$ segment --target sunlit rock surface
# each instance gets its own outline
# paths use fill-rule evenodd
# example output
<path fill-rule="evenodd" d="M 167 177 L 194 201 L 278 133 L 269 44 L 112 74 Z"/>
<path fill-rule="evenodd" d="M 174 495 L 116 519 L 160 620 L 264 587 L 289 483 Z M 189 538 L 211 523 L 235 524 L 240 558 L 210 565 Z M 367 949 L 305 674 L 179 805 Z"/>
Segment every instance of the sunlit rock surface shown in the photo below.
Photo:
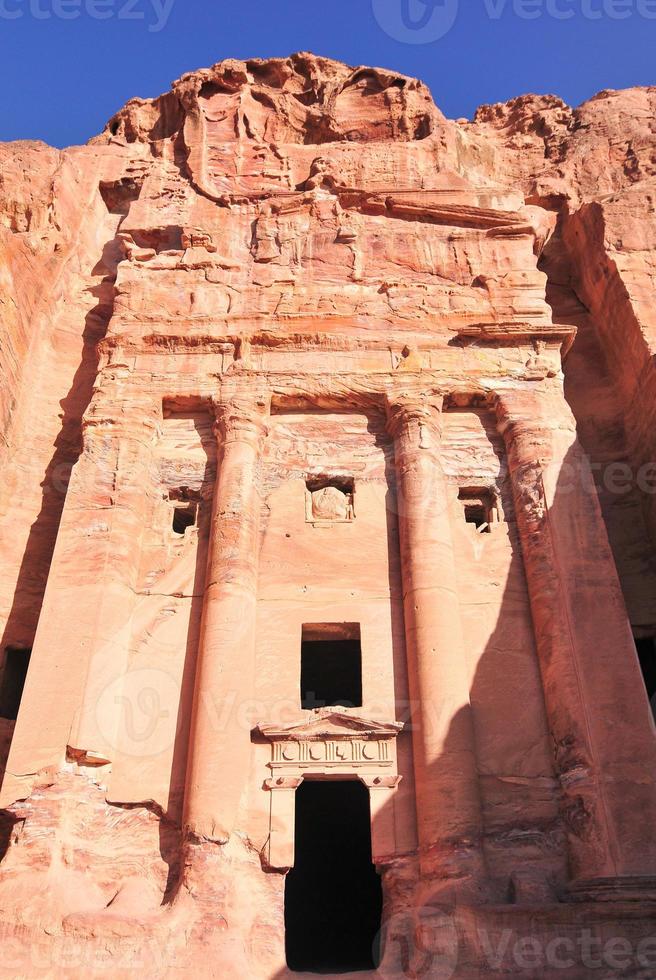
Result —
<path fill-rule="evenodd" d="M 479 109 L 473 121 L 445 119 L 423 83 L 384 69 L 348 66 L 303 52 L 286 59 L 229 61 L 186 75 L 159 99 L 132 99 L 88 145 L 60 151 L 34 141 L 0 145 L 0 549 L 2 828 L 0 882 L 3 976 L 229 976 L 280 978 L 289 975 L 285 951 L 285 874 L 307 858 L 294 852 L 294 795 L 304 779 L 360 780 L 369 796 L 372 856 L 383 886 L 379 976 L 584 978 L 599 966 L 605 977 L 655 975 L 656 738 L 633 640 L 637 638 L 648 678 L 656 633 L 655 473 L 656 88 L 606 91 L 574 110 L 554 96 L 527 96 Z M 348 705 L 301 708 L 302 649 L 322 652 L 328 642 L 359 651 L 361 688 Z M 337 852 L 330 876 L 347 896 L 354 886 Z M 15 720 L 27 651 L 31 665 Z"/>

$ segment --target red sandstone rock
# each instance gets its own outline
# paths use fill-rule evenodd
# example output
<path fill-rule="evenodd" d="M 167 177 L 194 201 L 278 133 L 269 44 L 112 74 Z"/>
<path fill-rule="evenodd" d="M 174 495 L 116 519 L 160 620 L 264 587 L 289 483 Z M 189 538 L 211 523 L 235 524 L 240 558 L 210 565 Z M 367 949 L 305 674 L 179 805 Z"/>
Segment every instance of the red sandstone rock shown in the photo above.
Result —
<path fill-rule="evenodd" d="M 295 794 L 303 781 L 339 775 L 363 782 L 370 798 L 372 848 L 384 895 L 382 976 L 526 976 L 512 950 L 521 936 L 574 944 L 590 929 L 604 942 L 620 936 L 630 944 L 633 976 L 656 969 L 636 960 L 639 942 L 652 934 L 656 894 L 654 731 L 631 637 L 656 636 L 653 495 L 636 474 L 653 460 L 656 88 L 603 93 L 574 110 L 550 95 L 480 108 L 472 122 L 445 120 L 421 83 L 382 69 L 356 68 L 302 53 L 288 59 L 229 61 L 184 76 L 160 99 L 130 101 L 87 146 L 58 151 L 35 142 L 0 146 L 0 429 L 3 433 L 0 505 L 2 651 L 8 650 L 0 694 L 9 715 L 11 658 L 33 649 L 18 720 L 2 719 L 4 859 L 0 865 L 4 976 L 85 976 L 103 965 L 116 975 L 285 977 L 284 875 L 294 863 Z M 300 708 L 301 639 L 362 643 L 362 705 L 323 711 Z M 534 976 L 589 977 L 579 952 L 566 970 L 543 959 Z M 617 462 L 634 474 L 621 493 L 605 477 Z M 494 960 L 509 929 L 515 938 Z M 628 975 L 608 962 L 605 976 Z"/>

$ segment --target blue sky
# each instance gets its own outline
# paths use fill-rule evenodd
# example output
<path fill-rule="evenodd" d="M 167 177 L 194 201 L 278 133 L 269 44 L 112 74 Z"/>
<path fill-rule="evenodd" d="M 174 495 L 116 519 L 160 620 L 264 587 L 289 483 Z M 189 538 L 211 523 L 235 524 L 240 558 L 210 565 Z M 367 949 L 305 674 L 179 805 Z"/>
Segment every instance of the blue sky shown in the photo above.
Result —
<path fill-rule="evenodd" d="M 0 0 L 0 72 L 3 96 L 0 105 L 0 140 L 39 138 L 58 146 L 82 143 L 101 130 L 107 120 L 129 97 L 159 95 L 182 73 L 228 57 L 281 56 L 304 49 L 355 64 L 375 64 L 420 77 L 430 86 L 435 101 L 449 117 L 470 116 L 478 104 L 503 100 L 526 92 L 555 93 L 576 105 L 600 89 L 655 84 L 656 0 L 426 0 L 241 0 Z"/>

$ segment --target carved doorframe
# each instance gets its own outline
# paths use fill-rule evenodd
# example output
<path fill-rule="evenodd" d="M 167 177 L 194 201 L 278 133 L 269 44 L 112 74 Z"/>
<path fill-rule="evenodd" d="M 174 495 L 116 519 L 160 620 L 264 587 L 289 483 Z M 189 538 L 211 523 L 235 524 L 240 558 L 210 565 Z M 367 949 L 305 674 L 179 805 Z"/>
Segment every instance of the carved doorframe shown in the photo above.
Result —
<path fill-rule="evenodd" d="M 402 777 L 398 774 L 396 740 L 403 727 L 401 723 L 376 721 L 333 709 L 317 709 L 310 720 L 287 726 L 260 724 L 254 730 L 252 735 L 271 743 L 271 757 L 268 765 L 271 775 L 263 781 L 263 788 L 270 793 L 269 833 L 263 856 L 264 862 L 269 869 L 286 873 L 294 864 L 295 808 L 295 791 L 304 779 L 325 780 L 358 779 L 368 788 L 370 804 L 372 855 L 374 863 L 380 863 L 395 853 L 395 825 L 393 813 L 393 796 Z"/>

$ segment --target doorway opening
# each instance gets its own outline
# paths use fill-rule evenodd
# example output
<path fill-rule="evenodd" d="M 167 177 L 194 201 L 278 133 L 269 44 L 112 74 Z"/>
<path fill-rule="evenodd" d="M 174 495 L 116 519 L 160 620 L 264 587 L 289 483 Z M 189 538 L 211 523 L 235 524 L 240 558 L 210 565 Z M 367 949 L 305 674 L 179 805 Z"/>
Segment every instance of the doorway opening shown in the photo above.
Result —
<path fill-rule="evenodd" d="M 635 643 L 642 674 L 643 678 L 654 717 L 656 718 L 656 642 L 654 637 L 643 637 L 641 638 L 635 638 Z"/>
<path fill-rule="evenodd" d="M 323 973 L 340 973 L 374 969 L 378 963 L 378 936 L 381 924 L 382 904 L 381 880 L 372 863 L 369 797 L 366 787 L 359 781 L 306 781 L 296 791 L 295 865 L 287 876 L 285 888 L 285 930 L 287 963 L 290 970 Z"/>
<path fill-rule="evenodd" d="M 31 654 L 31 649 L 15 647 L 7 647 L 5 651 L 4 663 L 0 679 L 0 717 L 10 720 L 16 720 L 21 701 Z"/>

